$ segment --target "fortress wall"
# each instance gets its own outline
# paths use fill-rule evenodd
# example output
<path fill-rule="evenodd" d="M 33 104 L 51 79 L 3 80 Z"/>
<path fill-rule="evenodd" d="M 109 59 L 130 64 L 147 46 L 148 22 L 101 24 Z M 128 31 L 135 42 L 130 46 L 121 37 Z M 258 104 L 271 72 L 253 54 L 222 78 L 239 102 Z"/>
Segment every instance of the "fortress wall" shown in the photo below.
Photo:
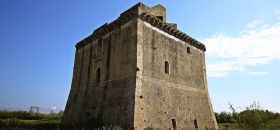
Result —
<path fill-rule="evenodd" d="M 135 88 L 136 58 L 136 21 L 132 20 L 99 39 L 92 42 L 76 50 L 76 54 L 71 91 L 68 100 L 67 105 L 63 119 L 63 124 L 80 123 L 84 123 L 88 121 L 96 119 L 101 120 L 105 123 L 118 124 L 125 128 L 133 127 L 134 101 Z M 97 79 L 98 67 L 101 70 L 100 81 L 99 83 Z"/>
<path fill-rule="evenodd" d="M 199 128 L 215 128 L 215 119 L 212 118 L 213 111 L 209 100 L 206 79 L 205 80 L 204 52 L 191 46 L 168 34 L 167 34 L 145 22 L 139 20 L 138 29 L 143 34 L 138 34 L 138 36 L 143 35 L 143 45 L 142 49 L 143 55 L 143 65 L 142 78 L 137 80 L 142 80 L 141 93 L 143 96 L 141 99 L 137 98 L 136 101 L 139 105 L 135 107 L 140 107 L 142 112 L 142 121 L 143 127 L 164 128 L 162 129 L 173 128 L 171 119 L 175 119 L 177 127 L 178 129 L 187 128 L 185 129 L 195 128 L 194 121 L 196 119 Z M 165 73 L 165 61 L 168 61 L 170 67 L 169 74 Z M 188 47 L 190 48 L 190 53 L 186 52 Z"/>
<path fill-rule="evenodd" d="M 77 100 L 77 94 L 79 91 L 79 87 L 80 76 L 83 54 L 83 47 L 82 49 L 76 50 L 74 64 L 73 70 L 72 83 L 71 88 L 66 105 L 64 112 L 63 119 L 63 123 L 68 124 L 70 124 L 75 118 L 76 120 L 76 115 L 74 115 L 73 110 L 73 109 L 76 104 L 76 101 L 74 104 L 74 100 Z M 77 114 L 76 112 L 75 114 Z"/>

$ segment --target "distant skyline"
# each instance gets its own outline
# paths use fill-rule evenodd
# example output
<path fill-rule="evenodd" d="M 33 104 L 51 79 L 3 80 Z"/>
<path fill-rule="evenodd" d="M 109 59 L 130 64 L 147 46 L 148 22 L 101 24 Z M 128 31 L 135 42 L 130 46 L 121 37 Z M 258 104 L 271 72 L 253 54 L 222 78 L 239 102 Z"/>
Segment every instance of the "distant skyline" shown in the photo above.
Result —
<path fill-rule="evenodd" d="M 107 22 L 111 22 L 118 17 L 121 13 L 140 1 L 149 6 L 161 4 L 167 8 L 167 22 L 173 23 L 177 23 L 179 29 L 198 40 L 206 45 L 206 58 L 208 82 L 208 87 L 213 107 L 215 112 L 225 111 L 229 111 L 229 102 L 240 109 L 250 105 L 256 100 L 262 107 L 271 111 L 280 112 L 280 81 L 278 83 L 280 71 L 280 28 L 280 1 L 276 0 L 242 0 L 228 1 L 214 0 L 210 1 L 200 0 L 181 0 L 171 1 L 157 0 L 151 1 L 147 0 L 139 1 L 134 0 L 128 1 L 113 1 L 108 0 L 100 1 L 96 0 L 70 1 L 40 0 L 42 1 L 28 0 L 23 1 L 17 0 L 4 0 L 0 2 L 0 76 L 0 109 L 13 108 L 27 109 L 31 106 L 37 106 L 47 109 L 61 110 L 64 109 L 71 85 L 73 67 L 75 50 L 75 44 L 90 34 L 95 29 Z"/>

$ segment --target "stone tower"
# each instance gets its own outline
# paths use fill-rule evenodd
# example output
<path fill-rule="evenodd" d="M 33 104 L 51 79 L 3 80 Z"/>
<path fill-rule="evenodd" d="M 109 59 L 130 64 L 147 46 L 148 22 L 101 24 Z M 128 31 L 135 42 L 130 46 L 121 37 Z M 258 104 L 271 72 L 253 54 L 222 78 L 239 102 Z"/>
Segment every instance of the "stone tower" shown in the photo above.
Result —
<path fill-rule="evenodd" d="M 205 46 L 197 40 L 178 30 L 176 24 L 166 22 L 166 9 L 161 5 L 157 5 L 153 7 L 148 7 L 140 2 L 120 15 L 117 19 L 110 23 L 102 25 L 86 38 L 77 43 L 71 90 L 69 95 L 62 122 L 63 124 L 94 123 L 90 121 L 101 121 L 105 123 L 117 124 L 126 129 L 134 129 L 141 130 L 147 128 L 176 129 L 217 128 L 217 124 L 214 115 L 208 92 L 205 62 Z"/>

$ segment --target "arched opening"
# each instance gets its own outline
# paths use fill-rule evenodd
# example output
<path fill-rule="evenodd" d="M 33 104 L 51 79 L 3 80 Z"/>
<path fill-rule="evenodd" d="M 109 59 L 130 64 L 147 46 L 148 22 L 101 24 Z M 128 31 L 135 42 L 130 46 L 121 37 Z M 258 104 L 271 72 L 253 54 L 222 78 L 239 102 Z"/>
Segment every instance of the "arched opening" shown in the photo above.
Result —
<path fill-rule="evenodd" d="M 165 63 L 165 73 L 169 74 L 169 64 L 166 60 Z"/>
<path fill-rule="evenodd" d="M 187 53 L 191 53 L 190 47 L 187 47 Z"/>
<path fill-rule="evenodd" d="M 96 72 L 96 81 L 98 84 L 101 80 L 101 69 L 99 67 Z"/>

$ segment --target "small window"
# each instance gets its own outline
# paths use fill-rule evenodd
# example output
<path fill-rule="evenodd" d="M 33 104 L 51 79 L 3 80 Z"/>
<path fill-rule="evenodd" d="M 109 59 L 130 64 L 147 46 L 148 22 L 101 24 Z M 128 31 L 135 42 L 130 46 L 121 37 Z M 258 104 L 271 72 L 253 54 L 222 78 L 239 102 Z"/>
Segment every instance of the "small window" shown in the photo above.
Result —
<path fill-rule="evenodd" d="M 173 130 L 176 130 L 177 128 L 176 124 L 176 120 L 174 119 L 172 119 L 172 124 Z"/>
<path fill-rule="evenodd" d="M 163 21 L 163 16 L 156 16 L 157 18 Z"/>
<path fill-rule="evenodd" d="M 85 113 L 87 118 L 90 117 L 90 113 L 88 112 Z"/>
<path fill-rule="evenodd" d="M 197 128 L 198 128 L 198 124 L 196 118 L 194 121 L 194 127 Z"/>
<path fill-rule="evenodd" d="M 191 53 L 190 47 L 187 47 L 187 53 L 191 54 L 189 53 Z"/>
<path fill-rule="evenodd" d="M 166 60 L 165 63 L 165 73 L 169 74 L 169 64 Z"/>
<path fill-rule="evenodd" d="M 98 84 L 101 80 L 101 69 L 99 67 L 96 72 L 96 81 Z"/>

